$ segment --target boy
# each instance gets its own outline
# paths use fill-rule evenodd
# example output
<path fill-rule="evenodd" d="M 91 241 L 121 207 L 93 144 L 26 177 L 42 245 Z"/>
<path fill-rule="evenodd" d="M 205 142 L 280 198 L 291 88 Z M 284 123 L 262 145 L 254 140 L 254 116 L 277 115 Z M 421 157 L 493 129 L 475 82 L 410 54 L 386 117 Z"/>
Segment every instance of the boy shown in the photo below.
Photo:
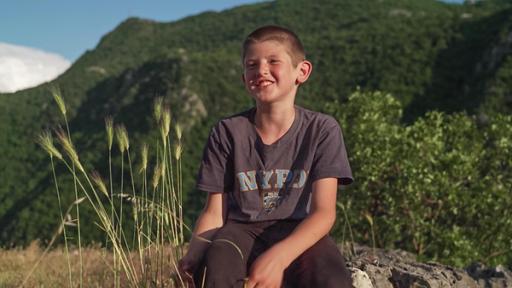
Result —
<path fill-rule="evenodd" d="M 247 90 L 255 100 L 256 107 L 222 120 L 212 129 L 204 151 L 197 184 L 198 189 L 208 192 L 207 203 L 197 221 L 188 252 L 180 262 L 179 267 L 182 275 L 195 273 L 196 287 L 217 287 L 351 287 L 351 280 L 342 256 L 331 238 L 327 235 L 335 221 L 336 194 L 338 184 L 348 185 L 353 181 L 339 125 L 332 117 L 294 105 L 295 95 L 299 86 L 307 80 L 312 70 L 312 64 L 306 60 L 304 50 L 297 36 L 292 32 L 279 26 L 264 26 L 252 32 L 245 40 L 242 53 L 243 71 L 242 80 Z"/>

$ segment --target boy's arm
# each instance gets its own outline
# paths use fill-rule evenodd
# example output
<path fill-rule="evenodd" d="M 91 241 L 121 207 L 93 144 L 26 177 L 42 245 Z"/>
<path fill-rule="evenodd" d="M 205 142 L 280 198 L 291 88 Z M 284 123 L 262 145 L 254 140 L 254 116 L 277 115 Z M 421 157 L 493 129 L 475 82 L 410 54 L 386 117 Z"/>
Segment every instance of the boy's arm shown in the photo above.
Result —
<path fill-rule="evenodd" d="M 187 253 L 180 261 L 180 269 L 189 273 L 194 271 L 199 261 L 209 245 L 209 242 L 218 229 L 223 226 L 227 215 L 227 196 L 223 193 L 213 193 L 209 192 L 206 204 L 196 222 L 195 228 L 190 241 Z"/>
<path fill-rule="evenodd" d="M 247 287 L 252 288 L 259 284 L 265 287 L 280 287 L 282 280 L 284 270 L 299 256 L 306 250 L 312 246 L 329 232 L 335 222 L 336 214 L 337 178 L 324 178 L 315 181 L 313 184 L 312 198 L 310 214 L 301 222 L 289 236 L 277 243 L 256 259 L 251 268 Z"/>

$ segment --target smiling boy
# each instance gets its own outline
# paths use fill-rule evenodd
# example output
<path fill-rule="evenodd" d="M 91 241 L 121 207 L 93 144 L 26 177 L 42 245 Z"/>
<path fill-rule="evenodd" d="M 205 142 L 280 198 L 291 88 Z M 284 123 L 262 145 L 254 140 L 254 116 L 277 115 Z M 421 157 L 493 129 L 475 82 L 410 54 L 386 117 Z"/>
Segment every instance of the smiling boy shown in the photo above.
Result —
<path fill-rule="evenodd" d="M 303 47 L 298 37 L 292 31 L 276 26 L 264 26 L 252 32 L 244 41 L 242 54 L 243 70 L 242 80 L 247 90 L 257 103 L 254 108 L 221 120 L 212 129 L 205 147 L 196 187 L 208 193 L 207 203 L 197 221 L 188 252 L 180 262 L 180 271 L 195 274 L 196 285 L 200 288 L 204 280 L 205 287 L 345 287 L 351 287 L 351 280 L 342 256 L 328 234 L 335 221 L 337 185 L 349 185 L 353 180 L 340 128 L 335 118 L 294 105 L 295 96 L 300 85 L 306 82 L 312 71 L 312 63 L 306 60 Z"/>

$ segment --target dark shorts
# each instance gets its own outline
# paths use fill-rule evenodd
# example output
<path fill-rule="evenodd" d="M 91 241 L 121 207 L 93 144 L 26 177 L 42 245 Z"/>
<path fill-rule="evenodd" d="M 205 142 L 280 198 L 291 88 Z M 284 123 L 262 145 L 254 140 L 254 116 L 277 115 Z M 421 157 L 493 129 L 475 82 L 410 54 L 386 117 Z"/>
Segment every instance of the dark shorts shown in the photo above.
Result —
<path fill-rule="evenodd" d="M 230 287 L 243 287 L 244 281 L 252 264 L 256 258 L 273 245 L 288 236 L 300 222 L 295 220 L 270 221 L 250 223 L 229 220 L 226 224 L 218 231 L 202 261 L 200 268 L 195 273 L 196 287 L 213 287 L 221 288 Z M 285 270 L 283 280 L 283 287 L 352 287 L 350 275 L 346 267 L 343 257 L 331 237 L 325 236 L 302 254 Z"/>

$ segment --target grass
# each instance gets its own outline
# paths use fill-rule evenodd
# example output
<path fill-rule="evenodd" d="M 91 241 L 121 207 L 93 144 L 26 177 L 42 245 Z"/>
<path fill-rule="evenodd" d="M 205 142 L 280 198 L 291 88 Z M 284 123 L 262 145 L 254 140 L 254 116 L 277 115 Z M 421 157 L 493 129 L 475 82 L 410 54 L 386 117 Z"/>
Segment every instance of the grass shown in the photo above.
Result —
<path fill-rule="evenodd" d="M 113 287 L 114 279 L 114 275 L 111 270 L 113 266 L 113 253 L 100 246 L 81 247 L 82 261 L 80 263 L 80 255 L 77 247 L 69 249 L 69 261 L 67 261 L 66 251 L 65 247 L 55 247 L 43 255 L 44 251 L 37 241 L 33 243 L 25 249 L 20 249 L 0 250 L 0 287 L 20 287 L 24 280 L 31 270 L 41 258 L 43 259 L 38 265 L 23 287 L 69 287 L 68 273 L 68 264 L 71 264 L 70 268 L 72 279 L 76 280 L 80 279 L 80 271 L 82 271 L 83 287 Z M 174 266 L 171 260 L 171 255 L 175 254 L 172 250 L 171 246 L 164 247 L 164 257 L 165 261 L 162 265 L 164 270 L 169 271 L 168 277 L 163 281 L 151 283 L 145 287 L 176 287 L 170 276 Z M 131 287 L 131 283 L 122 275 L 119 287 Z M 129 256 L 135 264 L 137 263 L 138 253 L 134 250 Z M 151 263 L 151 265 L 156 265 L 156 263 Z"/>
<path fill-rule="evenodd" d="M 162 98 L 157 98 L 154 105 L 154 113 L 155 123 L 160 135 L 150 147 L 156 147 L 152 156 L 148 145 L 142 143 L 140 168 L 134 173 L 132 158 L 132 148 L 126 127 L 122 124 L 116 124 L 109 116 L 105 121 L 106 141 L 108 164 L 108 179 L 107 183 L 97 170 L 83 168 L 90 166 L 83 164 L 73 143 L 66 113 L 67 109 L 59 89 L 55 88 L 51 91 L 63 118 L 67 130 L 56 130 L 53 134 L 48 131 L 42 133 L 38 140 L 39 144 L 49 154 L 60 211 L 61 224 L 46 250 L 42 252 L 40 260 L 50 256 L 49 249 L 58 235 L 63 235 L 65 244 L 62 249 L 67 263 L 67 276 L 63 274 L 59 279 L 67 279 L 65 286 L 72 287 L 92 287 L 89 283 L 99 283 L 103 286 L 116 287 L 175 287 L 170 284 L 184 286 L 180 278 L 170 281 L 170 275 L 177 270 L 176 264 L 183 254 L 184 236 L 185 229 L 189 229 L 183 222 L 183 197 L 181 176 L 182 132 L 179 124 L 171 125 L 170 107 L 165 106 Z M 92 207 L 97 217 L 96 225 L 104 232 L 105 240 L 101 261 L 105 266 L 100 270 L 104 275 L 97 281 L 90 281 L 85 277 L 89 272 L 82 254 L 82 246 L 80 234 L 80 204 L 84 201 Z M 55 173 L 55 165 L 64 165 L 73 177 L 75 201 L 64 214 L 62 206 L 58 178 Z M 32 287 L 29 283 L 36 277 L 33 273 L 41 262 L 34 262 L 33 267 L 26 275 L 21 285 Z M 72 244 L 68 237 L 67 229 L 75 229 L 78 236 Z M 113 167 L 112 162 L 113 153 L 117 153 L 121 160 L 121 167 Z M 148 185 L 148 171 L 153 170 L 152 185 Z M 113 179 L 114 170 L 119 168 L 120 179 Z M 77 247 L 73 251 L 78 257 L 71 257 L 70 245 Z M 52 143 L 55 134 L 60 149 Z M 148 159 L 156 159 L 154 163 L 148 163 Z M 134 226 L 127 230 L 127 223 Z M 117 144 L 117 150 L 114 149 L 114 140 Z M 53 282 L 51 286 L 61 286 Z M 128 235 L 129 230 L 134 232 Z M 173 127 L 175 134 L 171 133 Z"/>

